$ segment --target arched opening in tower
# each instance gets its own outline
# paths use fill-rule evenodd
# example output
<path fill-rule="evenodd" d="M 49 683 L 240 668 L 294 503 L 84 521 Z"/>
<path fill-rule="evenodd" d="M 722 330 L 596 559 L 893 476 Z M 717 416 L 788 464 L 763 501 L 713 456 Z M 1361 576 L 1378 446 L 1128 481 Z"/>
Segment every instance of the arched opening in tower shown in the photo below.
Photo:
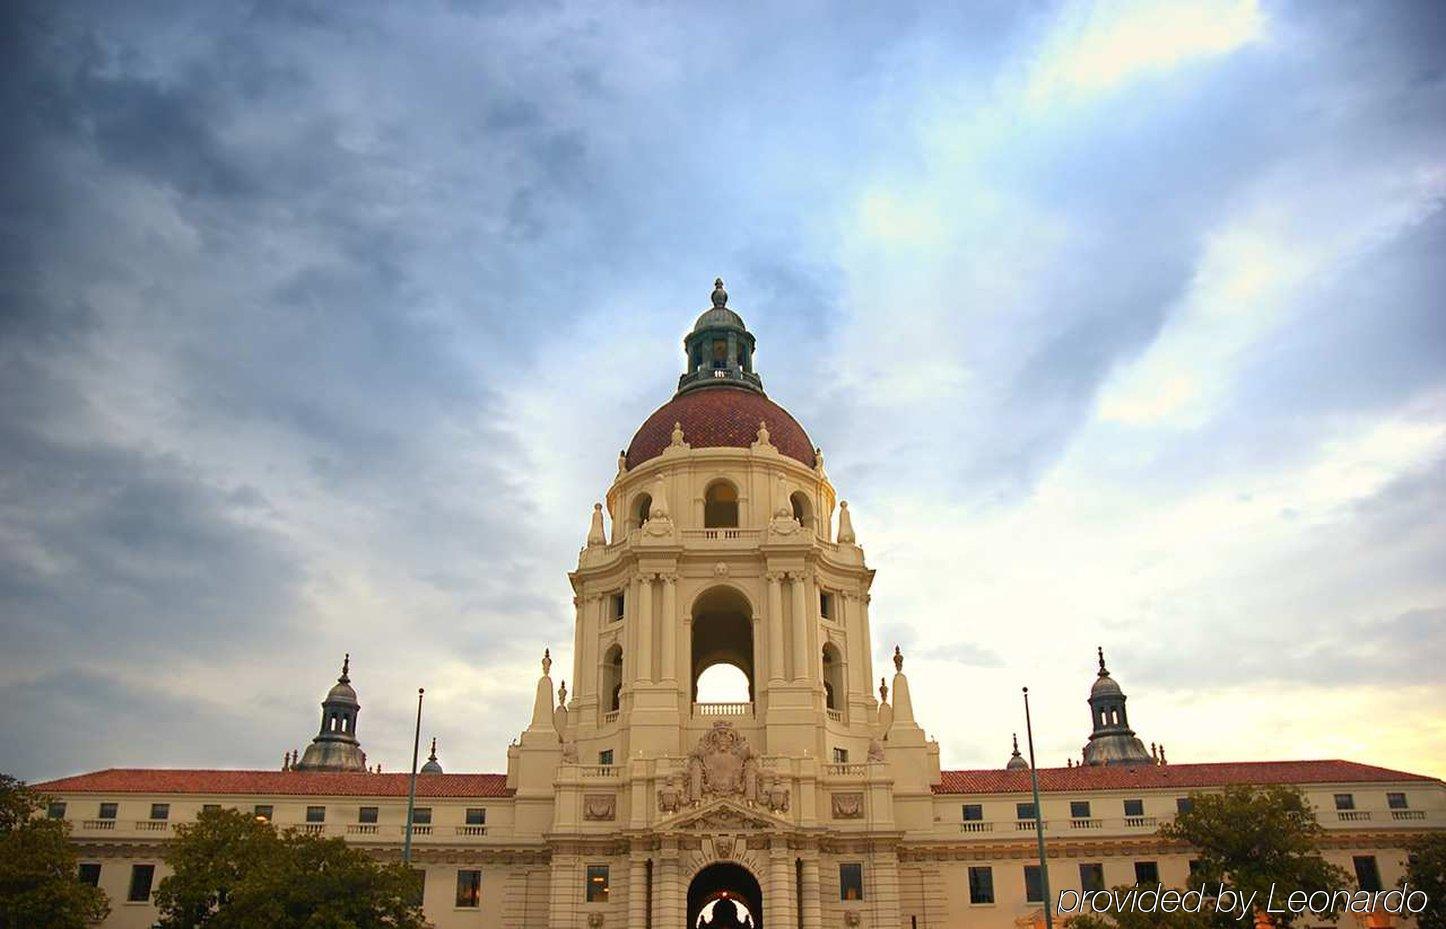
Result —
<path fill-rule="evenodd" d="M 705 493 L 704 518 L 705 528 L 735 528 L 739 526 L 739 506 L 737 489 L 730 483 L 720 479 L 709 485 Z"/>
<path fill-rule="evenodd" d="M 754 662 L 752 609 L 747 599 L 736 589 L 725 585 L 708 589 L 694 601 L 692 609 L 691 642 L 692 702 L 750 702 L 754 700 Z M 709 684 L 729 682 L 730 676 L 726 668 L 721 666 L 729 666 L 743 678 L 744 688 L 730 690 L 737 695 L 731 700 L 716 700 L 701 695 L 700 683 L 707 672 L 718 666 L 719 674 L 709 675 Z M 735 686 L 738 677 L 731 677 Z"/>
<path fill-rule="evenodd" d="M 832 643 L 825 643 L 822 650 L 822 668 L 826 705 L 827 709 L 836 710 L 841 709 L 844 697 L 843 672 L 842 657 L 837 647 Z"/>

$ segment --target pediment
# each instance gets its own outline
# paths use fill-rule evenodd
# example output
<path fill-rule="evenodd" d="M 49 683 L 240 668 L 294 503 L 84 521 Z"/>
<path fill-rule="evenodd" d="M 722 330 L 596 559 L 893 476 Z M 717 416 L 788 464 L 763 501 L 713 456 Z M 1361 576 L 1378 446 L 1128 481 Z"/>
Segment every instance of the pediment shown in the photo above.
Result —
<path fill-rule="evenodd" d="M 655 828 L 659 830 L 687 832 L 752 831 L 772 831 L 791 828 L 792 824 L 763 810 L 729 798 L 720 798 L 679 812 L 659 822 Z"/>

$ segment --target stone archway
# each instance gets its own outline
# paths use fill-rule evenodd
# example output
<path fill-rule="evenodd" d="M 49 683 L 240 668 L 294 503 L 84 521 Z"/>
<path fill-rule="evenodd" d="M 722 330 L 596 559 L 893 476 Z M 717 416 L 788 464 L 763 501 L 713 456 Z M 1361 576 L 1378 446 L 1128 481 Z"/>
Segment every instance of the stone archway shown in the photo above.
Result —
<path fill-rule="evenodd" d="M 758 881 L 747 868 L 733 862 L 720 861 L 706 866 L 697 873 L 689 885 L 687 897 L 687 929 L 699 929 L 700 925 L 706 929 L 710 925 L 735 927 L 746 926 L 750 929 L 763 929 L 763 903 L 762 890 Z M 731 906 L 739 921 L 722 922 L 725 912 Z M 705 916 L 713 918 L 711 923 L 703 921 Z"/>

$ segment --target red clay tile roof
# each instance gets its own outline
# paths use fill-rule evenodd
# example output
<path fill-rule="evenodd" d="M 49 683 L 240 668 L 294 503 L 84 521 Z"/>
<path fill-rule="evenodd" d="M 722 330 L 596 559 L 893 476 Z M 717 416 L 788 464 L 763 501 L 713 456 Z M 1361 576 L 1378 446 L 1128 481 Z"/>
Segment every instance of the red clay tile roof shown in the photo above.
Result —
<path fill-rule="evenodd" d="M 1097 790 L 1167 788 L 1187 789 L 1242 784 L 1256 785 L 1367 782 L 1436 781 L 1440 779 L 1341 760 L 1256 762 L 1127 766 L 1088 766 L 1039 769 L 1040 791 L 1057 792 Z M 1032 790 L 1029 770 L 982 769 L 941 771 L 942 781 L 931 788 L 935 794 L 997 793 L 1023 793 Z"/>
<path fill-rule="evenodd" d="M 710 386 L 693 390 L 677 396 L 650 415 L 634 436 L 626 453 L 626 464 L 629 469 L 658 456 L 669 446 L 674 422 L 680 423 L 687 443 L 692 447 L 750 447 L 756 439 L 760 421 L 766 422 L 772 444 L 783 454 L 811 467 L 816 464 L 814 446 L 800 424 L 785 410 L 761 394 L 747 389 L 718 386 Z"/>
<path fill-rule="evenodd" d="M 112 768 L 31 785 L 42 792 L 158 793 L 222 795 L 259 795 L 405 797 L 408 792 L 408 773 L 324 772 L 240 770 L 173 769 L 128 769 Z M 506 785 L 506 774 L 424 774 L 417 779 L 417 796 L 433 798 L 487 798 L 512 796 Z"/>

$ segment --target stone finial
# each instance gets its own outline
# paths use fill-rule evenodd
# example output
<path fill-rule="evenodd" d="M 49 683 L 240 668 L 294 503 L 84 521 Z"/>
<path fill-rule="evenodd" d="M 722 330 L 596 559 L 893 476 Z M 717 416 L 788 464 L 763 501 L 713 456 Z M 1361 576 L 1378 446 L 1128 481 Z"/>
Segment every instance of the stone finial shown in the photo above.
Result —
<path fill-rule="evenodd" d="M 1165 752 L 1165 748 L 1162 743 L 1159 748 L 1159 764 L 1163 766 L 1169 764 Z"/>
<path fill-rule="evenodd" d="M 904 660 L 900 648 L 896 643 L 896 645 L 893 657 L 893 661 L 896 668 L 896 673 L 902 673 L 903 664 Z"/>
<path fill-rule="evenodd" d="M 887 703 L 888 693 L 888 688 L 885 679 L 881 676 L 879 690 L 881 703 Z"/>
<path fill-rule="evenodd" d="M 684 435 L 680 421 L 675 421 L 671 434 L 671 446 L 676 447 L 680 447 L 684 445 Z"/>
<path fill-rule="evenodd" d="M 1073 768 L 1074 764 L 1073 758 L 1067 758 L 1067 768 Z"/>
<path fill-rule="evenodd" d="M 660 471 L 655 477 L 652 488 L 649 518 L 662 520 L 670 518 L 667 500 L 667 487 L 663 476 Z"/>
<path fill-rule="evenodd" d="M 837 542 L 844 544 L 855 544 L 856 538 L 847 502 L 841 500 L 840 505 L 839 524 Z"/>
<path fill-rule="evenodd" d="M 815 447 L 815 471 L 822 474 L 824 470 L 824 454 L 820 447 Z"/>
<path fill-rule="evenodd" d="M 617 470 L 619 474 L 626 472 L 627 468 L 626 461 L 626 450 L 620 450 L 617 461 Z"/>
<path fill-rule="evenodd" d="M 760 420 L 757 432 L 756 439 L 757 444 L 764 445 L 771 445 L 771 435 L 766 425 L 766 420 Z"/>
<path fill-rule="evenodd" d="M 567 691 L 565 679 L 563 679 L 558 690 L 558 701 L 559 707 L 565 707 L 567 694 Z"/>
<path fill-rule="evenodd" d="M 725 307 L 728 299 L 728 295 L 724 287 L 723 279 L 720 277 L 715 279 L 715 285 L 711 297 L 713 306 L 720 308 Z"/>
<path fill-rule="evenodd" d="M 1159 763 L 1158 749 L 1155 742 L 1151 742 L 1150 745 L 1151 757 L 1155 764 Z"/>
<path fill-rule="evenodd" d="M 603 508 L 601 503 L 595 503 L 591 517 L 591 521 L 587 539 L 587 547 L 606 545 L 606 539 L 603 518 Z"/>
<path fill-rule="evenodd" d="M 437 740 L 435 736 L 431 740 L 430 751 L 428 760 L 433 762 L 437 761 Z"/>
<path fill-rule="evenodd" d="M 552 660 L 550 657 L 550 649 L 545 647 L 542 663 L 543 676 L 549 676 L 552 664 Z"/>
<path fill-rule="evenodd" d="M 340 677 L 338 679 L 338 683 L 349 683 L 349 653 L 345 653 L 343 665 Z"/>
<path fill-rule="evenodd" d="M 1108 672 L 1106 666 L 1102 646 L 1097 646 L 1097 650 L 1099 667 L 1098 676 L 1103 677 L 1108 676 Z"/>

